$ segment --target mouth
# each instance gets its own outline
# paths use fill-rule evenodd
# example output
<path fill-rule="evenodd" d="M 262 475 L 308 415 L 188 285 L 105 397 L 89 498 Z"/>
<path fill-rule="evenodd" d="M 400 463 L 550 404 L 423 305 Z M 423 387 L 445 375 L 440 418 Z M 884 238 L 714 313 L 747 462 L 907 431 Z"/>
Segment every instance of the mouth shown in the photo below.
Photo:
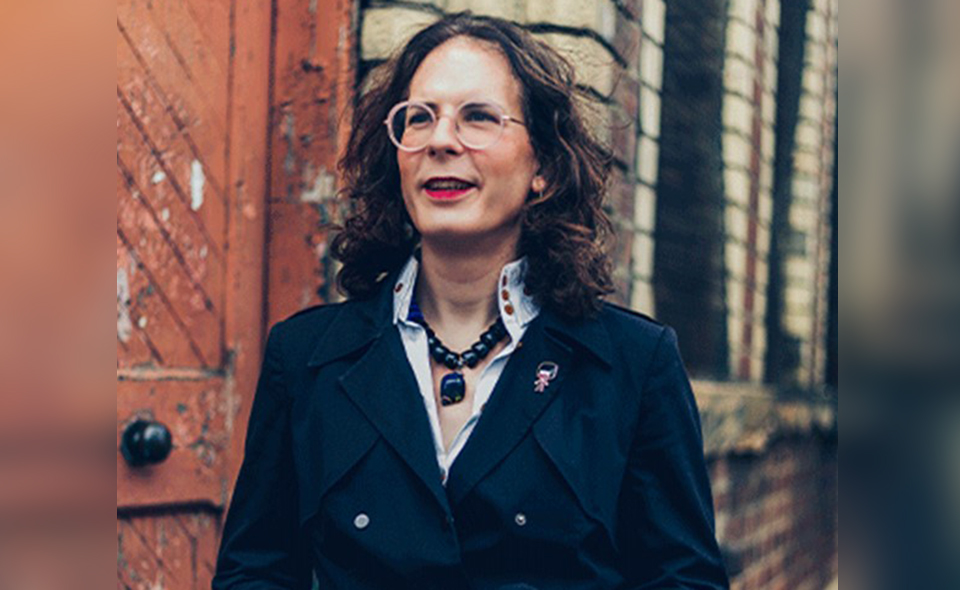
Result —
<path fill-rule="evenodd" d="M 436 177 L 428 180 L 423 186 L 426 193 L 432 198 L 438 200 L 452 200 L 460 198 L 475 188 L 476 184 L 454 177 Z"/>

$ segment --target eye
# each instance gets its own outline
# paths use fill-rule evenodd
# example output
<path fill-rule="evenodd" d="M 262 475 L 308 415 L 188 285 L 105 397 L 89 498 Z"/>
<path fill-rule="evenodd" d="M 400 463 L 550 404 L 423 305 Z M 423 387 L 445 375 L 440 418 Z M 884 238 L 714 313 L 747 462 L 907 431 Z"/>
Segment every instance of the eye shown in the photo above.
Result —
<path fill-rule="evenodd" d="M 407 125 L 414 126 L 421 126 L 428 125 L 432 122 L 432 118 L 427 111 L 420 109 L 408 111 L 406 121 L 407 119 Z"/>
<path fill-rule="evenodd" d="M 467 123 L 483 124 L 490 123 L 496 124 L 500 122 L 500 117 L 494 109 L 485 105 L 472 105 L 464 108 L 461 113 L 462 120 Z"/>

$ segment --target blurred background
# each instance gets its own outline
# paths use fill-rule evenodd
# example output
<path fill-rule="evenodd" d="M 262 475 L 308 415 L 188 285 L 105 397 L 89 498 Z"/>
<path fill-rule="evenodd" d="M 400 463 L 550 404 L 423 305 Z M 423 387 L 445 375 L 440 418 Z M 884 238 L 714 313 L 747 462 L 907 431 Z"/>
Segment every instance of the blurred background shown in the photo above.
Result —
<path fill-rule="evenodd" d="M 303 307 L 337 299 L 326 223 L 338 221 L 336 157 L 348 131 L 349 111 L 368 74 L 408 37 L 443 13 L 465 9 L 515 19 L 568 56 L 599 101 L 594 122 L 618 157 L 607 203 L 618 227 L 616 300 L 676 327 L 700 406 L 720 540 L 735 589 L 819 589 L 838 585 L 839 101 L 838 0 L 433 0 L 396 2 L 361 0 L 119 0 L 116 5 L 117 233 L 116 515 L 118 588 L 208 588 L 222 517 L 237 469 L 266 327 Z M 958 229 L 960 218 L 959 4 L 953 0 L 846 0 L 852 19 L 844 61 L 848 79 L 848 169 L 846 357 L 850 479 L 847 582 L 857 588 L 960 588 L 960 287 Z M 105 96 L 109 7 L 102 3 L 0 1 L 0 588 L 107 587 L 106 566 L 91 558 L 110 550 L 102 507 L 110 465 L 103 460 L 110 401 L 99 261 L 107 212 L 108 170 L 100 158 L 111 140 Z"/>

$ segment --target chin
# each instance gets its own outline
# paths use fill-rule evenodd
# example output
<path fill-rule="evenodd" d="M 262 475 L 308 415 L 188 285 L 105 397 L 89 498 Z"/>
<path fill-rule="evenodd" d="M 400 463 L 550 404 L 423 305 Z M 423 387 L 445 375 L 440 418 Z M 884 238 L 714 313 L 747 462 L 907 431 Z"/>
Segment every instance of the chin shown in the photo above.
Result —
<path fill-rule="evenodd" d="M 475 251 L 479 249 L 490 250 L 497 250 L 502 245 L 511 245 L 515 246 L 518 241 L 520 232 L 519 224 L 514 229 L 482 227 L 462 224 L 458 225 L 440 225 L 423 228 L 427 231 L 420 231 L 421 240 L 448 247 Z"/>

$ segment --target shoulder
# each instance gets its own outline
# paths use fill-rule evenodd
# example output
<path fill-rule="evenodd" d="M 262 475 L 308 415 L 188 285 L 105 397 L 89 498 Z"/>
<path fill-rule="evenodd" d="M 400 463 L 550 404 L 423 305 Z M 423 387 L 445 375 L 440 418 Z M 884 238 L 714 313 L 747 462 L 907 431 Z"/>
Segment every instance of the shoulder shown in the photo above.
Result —
<path fill-rule="evenodd" d="M 649 375 L 674 364 L 682 364 L 676 334 L 672 328 L 642 313 L 615 304 L 605 303 L 599 318 L 604 324 L 610 337 L 618 362 L 634 375 L 638 383 L 646 383 Z"/>
<path fill-rule="evenodd" d="M 274 346 L 280 350 L 284 356 L 294 356 L 307 355 L 328 332 L 338 318 L 344 314 L 349 315 L 353 313 L 357 306 L 357 302 L 350 300 L 343 302 L 316 305 L 297 312 L 272 326 L 268 341 L 268 347 Z"/>
<path fill-rule="evenodd" d="M 656 345 L 667 333 L 672 331 L 668 326 L 643 313 L 605 301 L 598 318 L 605 326 L 614 340 L 626 340 L 638 343 L 650 343 Z"/>

